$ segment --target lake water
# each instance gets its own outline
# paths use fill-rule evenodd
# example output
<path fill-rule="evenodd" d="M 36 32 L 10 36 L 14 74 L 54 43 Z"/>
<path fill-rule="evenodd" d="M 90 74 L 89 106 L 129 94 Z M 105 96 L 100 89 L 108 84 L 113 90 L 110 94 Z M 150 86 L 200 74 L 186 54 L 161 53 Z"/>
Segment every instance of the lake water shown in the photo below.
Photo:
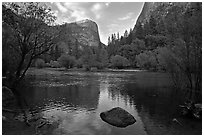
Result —
<path fill-rule="evenodd" d="M 141 135 L 146 134 L 201 134 L 201 123 L 202 122 L 181 117 L 178 114 L 178 105 L 182 103 L 183 99 L 183 94 L 180 92 L 175 90 L 172 85 L 167 74 L 163 73 L 143 72 L 81 72 L 55 71 L 47 69 L 48 70 L 30 70 L 28 80 L 30 84 L 26 86 L 23 91 L 32 113 L 40 115 L 51 121 L 52 125 L 51 127 L 45 126 L 39 129 L 38 134 L 104 134 L 102 135 L 111 134 L 137 134 Z M 101 112 L 109 110 L 114 107 L 120 107 L 124 109 L 134 116 L 137 122 L 125 128 L 120 128 L 110 125 L 102 120 L 99 116 Z M 172 122 L 172 118 L 177 118 L 182 125 Z"/>

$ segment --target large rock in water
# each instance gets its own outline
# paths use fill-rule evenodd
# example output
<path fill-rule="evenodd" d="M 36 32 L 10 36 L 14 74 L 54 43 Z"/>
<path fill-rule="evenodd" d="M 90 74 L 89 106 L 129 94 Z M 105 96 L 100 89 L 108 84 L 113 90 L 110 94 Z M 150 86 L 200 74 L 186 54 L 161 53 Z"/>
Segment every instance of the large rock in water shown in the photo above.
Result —
<path fill-rule="evenodd" d="M 136 122 L 135 118 L 129 113 L 125 110 L 119 107 L 115 107 L 117 108 L 114 108 L 108 111 L 104 112 L 101 113 L 100 116 L 102 120 L 114 126 L 119 127 L 128 127 L 126 126 L 134 124 Z"/>

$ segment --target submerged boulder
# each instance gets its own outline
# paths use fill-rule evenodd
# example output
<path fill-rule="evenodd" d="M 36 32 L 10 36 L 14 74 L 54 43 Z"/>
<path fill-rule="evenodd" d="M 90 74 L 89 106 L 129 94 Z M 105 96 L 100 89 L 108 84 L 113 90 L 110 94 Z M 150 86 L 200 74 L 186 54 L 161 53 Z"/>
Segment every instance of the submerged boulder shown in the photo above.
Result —
<path fill-rule="evenodd" d="M 108 111 L 104 112 L 101 113 L 100 116 L 102 120 L 114 126 L 119 127 L 126 127 L 135 123 L 136 121 L 134 117 L 129 113 L 125 110 L 119 107 L 115 107 L 117 108 L 114 108 Z"/>

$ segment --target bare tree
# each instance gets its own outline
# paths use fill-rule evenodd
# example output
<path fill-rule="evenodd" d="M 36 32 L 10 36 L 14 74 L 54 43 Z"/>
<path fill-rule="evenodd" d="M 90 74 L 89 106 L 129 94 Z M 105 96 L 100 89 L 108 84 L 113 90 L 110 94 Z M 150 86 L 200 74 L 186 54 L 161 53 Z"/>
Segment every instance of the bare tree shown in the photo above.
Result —
<path fill-rule="evenodd" d="M 15 39 L 16 39 L 17 43 L 13 44 L 12 43 L 10 44 L 11 48 L 15 49 L 20 58 L 20 60 L 16 68 L 14 80 L 13 85 L 11 85 L 15 87 L 24 77 L 33 60 L 43 54 L 50 50 L 50 49 L 54 44 L 54 40 L 55 40 L 57 36 L 56 31 L 55 33 L 53 29 L 49 29 L 54 22 L 56 18 L 53 14 L 50 8 L 49 8 L 44 5 L 40 5 L 39 3 L 35 3 L 31 2 L 32 3 L 3 3 L 2 12 L 3 16 L 2 18 L 3 24 L 7 25 L 12 30 L 12 34 Z"/>
<path fill-rule="evenodd" d="M 2 3 L 2 24 L 8 28 L 9 28 L 10 33 L 8 33 L 12 36 L 13 40 L 8 43 L 4 43 L 3 47 L 8 47 L 14 51 L 18 55 L 16 59 L 17 65 L 13 69 L 12 77 L 9 82 L 9 87 L 13 92 L 16 97 L 18 104 L 24 113 L 26 124 L 27 122 L 26 112 L 23 109 L 25 105 L 28 106 L 24 98 L 21 94 L 17 89 L 17 87 L 24 77 L 28 69 L 31 65 L 33 60 L 44 54 L 49 51 L 54 44 L 57 37 L 58 33 L 55 29 L 51 29 L 51 26 L 54 22 L 56 18 L 53 14 L 50 8 L 40 3 L 35 3 L 31 2 L 29 3 Z"/>

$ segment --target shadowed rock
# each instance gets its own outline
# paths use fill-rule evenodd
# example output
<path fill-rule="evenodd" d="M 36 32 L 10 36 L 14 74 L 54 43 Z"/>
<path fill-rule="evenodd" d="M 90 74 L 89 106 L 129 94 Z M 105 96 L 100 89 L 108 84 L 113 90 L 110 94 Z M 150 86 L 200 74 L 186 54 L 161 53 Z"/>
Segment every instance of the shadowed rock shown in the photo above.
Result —
<path fill-rule="evenodd" d="M 136 121 L 134 117 L 129 113 L 125 110 L 119 107 L 115 107 L 117 108 L 114 108 L 108 111 L 104 112 L 101 113 L 100 116 L 102 120 L 114 126 L 119 127 L 126 127 L 135 123 Z"/>

